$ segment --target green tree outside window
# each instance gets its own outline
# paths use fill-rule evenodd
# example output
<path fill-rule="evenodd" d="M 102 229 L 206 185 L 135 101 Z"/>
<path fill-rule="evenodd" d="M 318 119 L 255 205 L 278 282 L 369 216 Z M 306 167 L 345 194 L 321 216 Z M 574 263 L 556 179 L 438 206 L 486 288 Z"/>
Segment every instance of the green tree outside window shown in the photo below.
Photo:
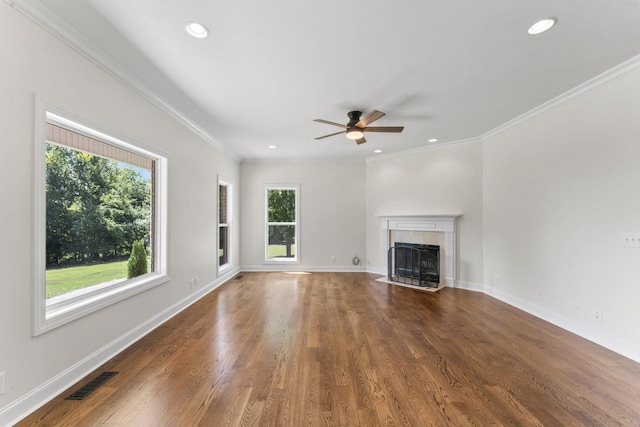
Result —
<path fill-rule="evenodd" d="M 296 218 L 296 189 L 268 189 L 267 197 L 268 203 L 267 215 L 268 229 L 268 259 L 290 259 L 295 258 Z"/>

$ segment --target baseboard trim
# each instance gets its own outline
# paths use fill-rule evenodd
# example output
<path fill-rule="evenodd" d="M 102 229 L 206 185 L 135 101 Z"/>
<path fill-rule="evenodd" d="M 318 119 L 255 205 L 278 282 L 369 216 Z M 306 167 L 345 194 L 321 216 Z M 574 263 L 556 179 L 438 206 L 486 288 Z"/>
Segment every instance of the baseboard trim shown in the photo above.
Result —
<path fill-rule="evenodd" d="M 70 367 L 15 401 L 0 409 L 0 425 L 13 425 L 38 409 L 110 359 L 191 305 L 241 272 L 262 271 L 306 271 L 365 272 L 364 268 L 356 269 L 345 267 L 345 271 L 335 267 L 323 267 L 303 268 L 299 266 L 285 270 L 280 266 L 273 266 L 273 269 L 266 269 L 272 266 L 242 266 L 231 269 L 224 275 L 159 313 Z M 495 288 L 472 282 L 459 281 L 452 287 L 483 293 L 579 336 L 635 361 L 640 363 L 640 354 L 633 346 L 587 328 L 565 317 Z M 380 274 L 372 269 L 368 273 Z"/>
<path fill-rule="evenodd" d="M 468 290 L 476 292 L 480 292 L 492 297 L 552 324 L 574 334 L 630 359 L 640 363 L 640 352 L 633 344 L 619 340 L 614 339 L 600 332 L 587 327 L 563 316 L 520 298 L 516 297 L 501 290 L 487 286 L 481 283 L 458 280 L 455 284 L 447 282 L 447 287 Z M 368 268 L 366 272 L 374 274 L 386 275 L 386 271 L 374 268 Z"/>
<path fill-rule="evenodd" d="M 365 272 L 364 267 L 358 266 L 313 266 L 291 265 L 281 264 L 283 265 L 245 265 L 239 267 L 242 272 Z"/>
<path fill-rule="evenodd" d="M 473 282 L 458 280 L 449 277 L 445 279 L 445 286 L 448 287 L 469 290 L 479 292 L 483 292 L 484 288 L 483 284 Z M 377 274 L 383 276 L 387 275 L 386 269 L 381 269 L 372 267 L 368 267 L 366 270 L 367 273 L 373 274 Z"/>
<path fill-rule="evenodd" d="M 241 270 L 237 267 L 230 270 L 225 274 L 154 316 L 91 354 L 13 402 L 0 409 L 0 425 L 13 425 L 38 409 L 100 366 L 155 329 L 212 291 L 228 281 Z"/>
<path fill-rule="evenodd" d="M 468 290 L 476 292 L 484 292 L 484 285 L 479 283 L 458 280 L 456 285 L 450 286 L 455 288 Z"/>
<path fill-rule="evenodd" d="M 373 267 L 367 267 L 366 272 L 372 274 L 376 274 L 380 275 L 385 276 L 387 275 L 387 271 L 385 267 L 385 269 L 381 269 Z"/>
<path fill-rule="evenodd" d="M 561 315 L 495 288 L 484 286 L 484 293 L 503 302 L 519 309 L 554 325 L 583 338 L 630 359 L 640 363 L 640 353 L 632 344 L 614 339 L 607 335 L 589 328 Z"/>

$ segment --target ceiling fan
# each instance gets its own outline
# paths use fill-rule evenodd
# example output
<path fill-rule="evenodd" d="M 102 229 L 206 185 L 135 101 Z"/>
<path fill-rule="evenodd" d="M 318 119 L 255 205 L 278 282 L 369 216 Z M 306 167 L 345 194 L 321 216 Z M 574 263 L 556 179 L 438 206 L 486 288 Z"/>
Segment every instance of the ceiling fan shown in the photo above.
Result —
<path fill-rule="evenodd" d="M 399 133 L 403 131 L 404 126 L 396 126 L 374 127 L 369 126 L 370 124 L 384 116 L 385 113 L 375 110 L 374 110 L 361 119 L 360 117 L 362 113 L 359 111 L 352 111 L 348 113 L 350 121 L 345 125 L 321 119 L 316 119 L 313 121 L 343 128 L 346 130 L 314 138 L 317 140 L 344 133 L 346 133 L 346 137 L 350 139 L 355 140 L 357 144 L 365 143 L 364 132 L 376 132 Z"/>

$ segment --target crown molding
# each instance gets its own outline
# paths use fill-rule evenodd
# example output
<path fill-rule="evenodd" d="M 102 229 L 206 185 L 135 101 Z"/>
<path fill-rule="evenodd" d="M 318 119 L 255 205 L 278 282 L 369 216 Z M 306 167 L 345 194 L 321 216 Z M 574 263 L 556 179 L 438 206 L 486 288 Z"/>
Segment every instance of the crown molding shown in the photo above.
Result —
<path fill-rule="evenodd" d="M 483 141 L 511 128 L 519 124 L 560 106 L 616 81 L 639 69 L 640 69 L 640 54 L 604 72 L 569 90 L 532 109 L 525 113 L 510 120 L 487 132 L 478 138 Z"/>
<path fill-rule="evenodd" d="M 640 55 L 638 55 L 561 94 L 519 116 L 512 119 L 494 128 L 478 137 L 431 145 L 415 149 L 401 151 L 384 155 L 365 158 L 367 162 L 414 154 L 434 150 L 441 149 L 463 144 L 483 142 L 488 139 L 517 125 L 587 94 L 614 82 L 640 69 Z"/>
<path fill-rule="evenodd" d="M 286 158 L 265 159 L 255 158 L 245 158 L 240 161 L 240 164 L 312 164 L 360 164 L 364 163 L 364 160 L 359 158 L 355 159 L 351 158 L 338 158 L 330 157 L 328 158 L 294 158 L 290 159 Z"/>
<path fill-rule="evenodd" d="M 151 91 L 108 55 L 46 8 L 43 3 L 31 2 L 27 0 L 5 0 L 5 2 L 28 17 L 106 72 L 136 92 L 181 123 L 201 138 L 238 162 L 253 163 L 270 162 L 269 160 L 249 159 L 242 159 L 187 116 Z M 430 145 L 424 147 L 368 157 L 363 160 L 367 162 L 441 149 L 463 144 L 479 143 L 517 125 L 622 78 L 640 68 L 640 54 L 563 93 L 536 107 L 500 125 L 477 137 Z M 274 160 L 279 163 L 284 160 Z"/>
<path fill-rule="evenodd" d="M 439 143 L 428 145 L 423 147 L 405 150 L 387 154 L 382 154 L 365 158 L 366 163 L 381 160 L 385 160 L 391 158 L 421 153 L 436 150 L 445 149 L 461 145 L 480 143 L 483 142 L 481 138 L 469 138 L 448 142 Z"/>
<path fill-rule="evenodd" d="M 53 13 L 42 3 L 25 0 L 5 0 L 10 6 L 23 14 L 97 66 L 120 82 L 175 119 L 206 142 L 212 145 L 235 161 L 240 161 L 239 157 L 186 115 L 149 89 L 111 57 L 89 40 Z"/>

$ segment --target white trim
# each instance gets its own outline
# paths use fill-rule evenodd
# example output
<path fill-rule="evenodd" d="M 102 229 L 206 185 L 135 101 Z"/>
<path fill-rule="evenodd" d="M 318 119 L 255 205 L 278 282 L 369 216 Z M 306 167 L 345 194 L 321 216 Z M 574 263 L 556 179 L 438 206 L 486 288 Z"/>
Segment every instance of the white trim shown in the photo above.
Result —
<path fill-rule="evenodd" d="M 431 144 L 423 147 L 416 148 L 385 154 L 380 154 L 370 157 L 365 158 L 365 162 L 374 162 L 378 160 L 384 160 L 392 158 L 436 150 L 449 148 L 460 145 L 482 143 L 482 139 L 476 137 L 474 138 L 470 138 L 448 142 L 438 143 Z"/>
<path fill-rule="evenodd" d="M 103 347 L 24 395 L 0 409 L 0 425 L 14 425 L 64 391 L 91 372 L 164 323 L 215 289 L 226 283 L 237 274 L 244 271 L 271 271 L 262 266 L 243 266 L 239 269 L 235 268 L 223 277 L 221 277 L 159 313 L 111 342 Z M 485 294 L 551 323 L 559 327 L 618 353 L 640 363 L 640 354 L 632 348 L 629 344 L 617 341 L 579 325 L 565 318 L 526 301 L 485 285 L 482 290 Z M 297 268 L 289 271 L 363 271 L 361 270 L 338 270 L 332 265 L 332 270 L 314 267 L 309 269 Z M 468 289 L 467 285 L 461 284 L 463 288 Z M 473 284 L 474 288 L 481 285 Z M 366 272 L 380 274 L 373 271 Z"/>
<path fill-rule="evenodd" d="M 85 120 L 78 120 L 76 116 L 36 95 L 35 105 L 34 172 L 33 195 L 33 250 L 32 335 L 37 336 L 122 300 L 169 281 L 168 260 L 168 207 L 167 202 L 168 180 L 168 158 L 158 152 L 142 145 L 125 142 L 113 136 L 109 132 L 87 126 Z M 48 303 L 44 296 L 46 292 L 46 229 L 46 204 L 45 183 L 46 179 L 45 146 L 45 129 L 47 121 L 59 123 L 115 145 L 120 146 L 150 158 L 155 162 L 154 219 L 153 241 L 154 267 L 155 271 L 141 276 L 137 278 L 116 283 L 109 287 L 96 288 L 93 292 L 87 292 L 54 304 Z"/>
<path fill-rule="evenodd" d="M 333 265 L 327 266 L 310 266 L 286 264 L 281 264 L 277 265 L 271 262 L 271 264 L 255 265 L 243 265 L 239 267 L 242 272 L 366 272 L 365 267 L 347 266 L 337 266 Z"/>
<path fill-rule="evenodd" d="M 456 284 L 451 283 L 447 283 L 447 287 L 451 287 L 477 292 L 484 292 L 484 285 L 480 283 L 471 282 L 459 280 L 457 280 Z M 385 269 L 370 267 L 366 270 L 367 273 L 374 274 L 382 276 L 386 276 L 387 272 Z"/>
<path fill-rule="evenodd" d="M 639 69 L 640 69 L 640 54 L 616 66 L 557 96 L 519 116 L 512 119 L 502 124 L 480 136 L 481 141 L 494 136 L 510 128 L 535 117 L 547 111 L 560 106 L 611 83 Z"/>
<path fill-rule="evenodd" d="M 367 266 L 366 268 L 366 272 L 371 274 L 375 274 L 383 276 L 387 275 L 386 267 L 382 268 L 381 267 Z M 385 255 L 385 261 L 386 259 L 386 253 Z"/>
<path fill-rule="evenodd" d="M 301 197 L 299 184 L 264 184 L 264 258 L 263 263 L 266 264 L 283 265 L 300 264 L 300 226 L 301 222 L 300 215 L 300 201 Z M 289 223 L 278 223 L 282 225 L 293 225 L 295 228 L 295 253 L 293 258 L 278 259 L 268 257 L 268 240 L 269 226 L 270 224 L 268 220 L 268 194 L 269 190 L 295 190 L 295 222 Z"/>
<path fill-rule="evenodd" d="M 365 158 L 365 162 L 370 162 L 429 151 L 433 150 L 444 149 L 463 144 L 478 143 L 482 143 L 487 139 L 507 130 L 512 127 L 531 119 L 550 110 L 561 106 L 575 99 L 616 81 L 640 69 L 640 54 L 578 85 L 571 89 L 492 129 L 479 136 L 455 141 L 434 144 L 423 147 L 386 154 L 373 156 Z"/>
<path fill-rule="evenodd" d="M 456 288 L 467 290 L 471 291 L 484 293 L 484 285 L 481 283 L 470 282 L 466 281 L 459 280 L 458 279 Z"/>
<path fill-rule="evenodd" d="M 13 425 L 21 420 L 54 398 L 97 368 L 158 327 L 212 291 L 228 281 L 240 271 L 236 268 L 224 276 L 219 278 L 186 297 L 107 344 L 90 355 L 81 360 L 19 398 L 0 409 L 0 425 Z"/>
<path fill-rule="evenodd" d="M 249 158 L 244 158 L 239 162 L 242 164 L 289 164 L 293 165 L 300 164 L 325 164 L 329 165 L 342 164 L 361 164 L 364 160 L 360 158 L 336 157 L 338 158 L 291 158 L 271 159 Z"/>
<path fill-rule="evenodd" d="M 451 287 L 458 287 L 457 276 L 456 224 L 456 220 L 461 215 L 401 215 L 385 216 L 378 216 L 383 233 L 381 245 L 383 252 L 381 259 L 386 263 L 388 251 L 390 247 L 389 236 L 389 232 L 395 230 L 437 232 L 443 233 L 445 238 L 445 246 L 444 250 L 445 264 L 445 285 Z M 386 270 L 383 274 L 387 274 Z"/>
<path fill-rule="evenodd" d="M 44 3 L 36 3 L 25 0 L 4 0 L 7 4 L 19 11 L 112 76 L 173 117 L 197 135 L 226 154 L 233 160 L 245 163 L 283 162 L 288 160 L 242 159 L 191 119 L 147 88 L 129 72 L 88 39 L 47 9 Z M 429 145 L 424 147 L 364 158 L 368 162 L 459 145 L 480 142 L 522 122 L 612 82 L 640 68 L 640 54 L 563 93 L 517 117 L 510 120 L 476 137 Z M 310 160 L 301 159 L 290 162 L 306 162 Z M 328 158 L 329 162 L 342 161 Z"/>
<path fill-rule="evenodd" d="M 147 88 L 122 66 L 85 37 L 47 9 L 44 3 L 36 3 L 25 0 L 4 0 L 7 4 L 19 11 L 112 76 L 173 117 L 204 140 L 217 148 L 234 160 L 249 163 L 282 162 L 287 160 L 241 159 L 227 147 L 216 139 L 191 119 Z M 364 158 L 367 162 L 458 145 L 463 144 L 480 142 L 522 122 L 612 82 L 640 68 L 640 54 L 563 93 L 517 117 L 510 120 L 494 128 L 479 136 L 475 137 L 430 145 L 424 147 Z M 306 162 L 310 160 L 301 159 L 290 162 Z M 329 159 L 329 162 L 342 161 Z"/>
<path fill-rule="evenodd" d="M 232 207 L 233 201 L 233 185 L 230 180 L 228 180 L 218 175 L 216 193 L 217 193 L 216 202 L 216 218 L 217 223 L 216 230 L 216 257 L 217 275 L 220 276 L 225 274 L 229 270 L 233 268 L 233 261 L 232 233 L 234 233 L 233 220 L 233 211 Z M 227 186 L 227 220 L 226 224 L 227 232 L 227 263 L 222 265 L 219 264 L 220 221 L 219 215 L 220 211 L 220 186 Z"/>
<path fill-rule="evenodd" d="M 240 161 L 239 157 L 227 147 L 178 109 L 149 89 L 133 75 L 88 39 L 46 8 L 43 3 L 24 0 L 5 0 L 9 5 L 22 13 L 30 19 L 93 63 L 120 82 L 172 117 L 195 134 L 227 155 L 233 160 Z"/>
<path fill-rule="evenodd" d="M 640 363 L 640 353 L 637 348 L 630 343 L 615 339 L 608 334 L 591 329 L 564 316 L 539 306 L 530 302 L 497 289 L 485 285 L 483 292 L 487 295 L 497 299 L 507 304 L 548 322 L 558 327 L 597 344 L 626 357 Z"/>

